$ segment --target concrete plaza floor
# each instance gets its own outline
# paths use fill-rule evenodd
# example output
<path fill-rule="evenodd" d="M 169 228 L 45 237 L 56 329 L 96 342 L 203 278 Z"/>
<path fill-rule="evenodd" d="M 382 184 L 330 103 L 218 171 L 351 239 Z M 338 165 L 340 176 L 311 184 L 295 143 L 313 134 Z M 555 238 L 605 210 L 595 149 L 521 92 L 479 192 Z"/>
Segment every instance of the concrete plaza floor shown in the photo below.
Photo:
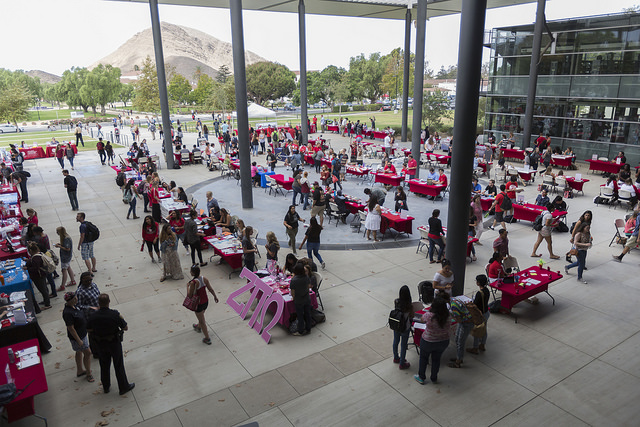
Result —
<path fill-rule="evenodd" d="M 225 302 L 230 293 L 245 283 L 235 275 L 228 280 L 229 266 L 210 264 L 202 269 L 219 295 L 220 304 L 211 303 L 205 315 L 214 345 L 206 346 L 190 326 L 196 317 L 182 306 L 187 280 L 159 282 L 161 265 L 151 263 L 146 253 L 140 252 L 141 220 L 129 220 L 111 169 L 100 164 L 96 153 L 82 153 L 75 159 L 80 209 L 102 230 L 95 249 L 99 264 L 95 282 L 130 324 L 123 343 L 127 375 L 137 388 L 121 398 L 117 393 L 103 394 L 99 382 L 99 365 L 93 362 L 95 384 L 76 378 L 73 355 L 61 316 L 63 298 L 53 299 L 54 308 L 39 315 L 39 322 L 55 348 L 43 357 L 50 391 L 36 397 L 36 412 L 48 418 L 51 426 L 92 426 L 107 420 L 109 426 L 239 426 L 255 420 L 262 426 L 386 425 L 515 425 L 610 426 L 637 425 L 640 369 L 640 316 L 637 309 L 640 299 L 638 251 L 631 252 L 620 265 L 611 261 L 611 255 L 622 251 L 619 245 L 608 246 L 614 232 L 613 219 L 623 217 L 625 211 L 591 203 L 602 177 L 588 174 L 583 163 L 580 172 L 592 181 L 585 186 L 585 195 L 569 200 L 569 225 L 586 209 L 594 211 L 593 246 L 587 258 L 586 285 L 577 281 L 575 270 L 549 287 L 556 304 L 545 294 L 539 295 L 540 305 L 521 303 L 513 309 L 519 319 L 494 313 L 489 320 L 487 351 L 477 356 L 466 354 L 462 369 L 440 368 L 439 384 L 419 385 L 412 379 L 418 368 L 418 355 L 412 346 L 407 355 L 412 368 L 402 372 L 392 361 L 392 333 L 385 323 L 401 285 L 407 284 L 417 300 L 417 282 L 432 278 L 437 268 L 416 252 L 418 224 L 424 223 L 434 207 L 442 210 L 445 223 L 447 200 L 435 202 L 409 197 L 410 212 L 415 218 L 413 238 L 386 239 L 381 247 L 362 247 L 363 238 L 344 225 L 324 227 L 323 240 L 342 249 L 320 251 L 327 264 L 321 293 L 327 320 L 305 337 L 294 337 L 279 325 L 272 329 L 273 338 L 268 346 Z M 160 170 L 160 175 L 193 192 L 204 206 L 204 191 L 213 190 L 222 205 L 261 230 L 260 238 L 271 229 L 284 241 L 282 218 L 291 199 L 254 190 L 256 209 L 239 212 L 239 188 L 234 181 L 215 179 L 220 173 L 207 171 L 201 166 L 186 166 L 179 170 Z M 29 182 L 30 206 L 38 211 L 41 226 L 55 242 L 55 228 L 63 224 L 77 243 L 78 225 L 67 199 L 59 166 L 54 158 L 24 162 L 32 177 Z M 536 237 L 529 223 L 508 224 L 511 251 L 524 268 L 534 263 L 529 256 Z M 465 294 L 474 294 L 474 276 L 482 273 L 497 232 L 486 229 L 477 248 L 478 261 L 468 264 Z M 554 234 L 555 252 L 562 255 L 569 249 L 568 234 Z M 550 261 L 545 247 L 539 248 L 551 269 L 563 272 L 564 260 Z M 79 276 L 83 265 L 77 252 L 71 265 Z M 362 190 L 356 181 L 347 181 L 346 193 Z M 185 274 L 191 258 L 181 249 L 181 259 Z M 536 185 L 524 189 L 527 201 L 535 197 Z M 347 139 L 332 136 L 333 146 L 346 146 Z M 13 425 L 20 426 L 39 425 L 30 417 Z M 455 354 L 453 342 L 442 357 L 447 360 Z M 285 243 L 280 254 L 281 261 L 288 252 Z M 151 150 L 161 151 L 157 140 Z M 100 413 L 115 410 L 104 417 Z"/>

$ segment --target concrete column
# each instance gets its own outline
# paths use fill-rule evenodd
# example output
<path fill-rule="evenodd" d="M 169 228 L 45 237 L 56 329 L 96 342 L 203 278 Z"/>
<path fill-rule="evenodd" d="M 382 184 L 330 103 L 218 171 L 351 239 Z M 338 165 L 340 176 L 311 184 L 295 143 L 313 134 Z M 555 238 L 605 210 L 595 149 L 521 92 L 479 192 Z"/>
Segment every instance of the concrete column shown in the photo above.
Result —
<path fill-rule="evenodd" d="M 159 97 L 161 112 L 164 141 L 163 142 L 165 150 L 167 166 L 171 170 L 174 166 L 174 160 L 173 147 L 171 135 L 171 129 L 170 112 L 168 102 L 167 84 L 165 72 L 160 23 L 158 5 L 158 0 L 149 0 L 151 16 L 153 39 L 154 43 L 155 57 L 159 90 Z"/>
<path fill-rule="evenodd" d="M 299 0 L 298 10 L 299 26 L 299 52 L 300 60 L 300 89 L 301 111 L 301 133 L 302 143 L 306 144 L 308 140 L 308 131 L 307 122 L 308 118 L 307 105 L 308 101 L 307 94 L 307 79 L 306 56 L 306 33 L 305 10 L 304 0 Z"/>
<path fill-rule="evenodd" d="M 536 18 L 534 29 L 534 35 L 532 49 L 527 100 L 524 121 L 524 126 L 522 140 L 522 145 L 523 149 L 531 145 L 531 137 L 533 122 L 533 115 L 535 104 L 536 91 L 538 76 L 538 63 L 540 58 L 541 42 L 543 26 L 545 21 L 545 10 L 546 0 L 538 0 Z"/>
<path fill-rule="evenodd" d="M 402 100 L 403 100 L 401 142 L 407 142 L 408 124 L 408 104 L 409 90 L 410 68 L 410 46 L 411 24 L 412 20 L 411 13 L 411 2 L 409 2 L 405 18 L 405 33 L 404 56 L 403 83 Z M 419 162 L 419 157 L 415 159 Z"/>
<path fill-rule="evenodd" d="M 413 109 L 412 140 L 411 149 L 413 157 L 418 163 L 418 167 L 414 178 L 418 178 L 420 173 L 420 139 L 422 122 L 423 92 L 424 69 L 425 53 L 426 21 L 427 11 L 427 0 L 418 0 L 417 16 L 416 49 L 415 57 Z"/>
<path fill-rule="evenodd" d="M 230 0 L 230 10 L 234 67 L 234 77 L 235 87 L 239 152 L 241 185 L 242 208 L 253 208 L 253 204 L 251 174 L 251 164 L 247 102 L 246 75 L 244 49 L 242 6 L 242 0 Z"/>
<path fill-rule="evenodd" d="M 463 0 L 460 27 L 458 70 L 456 92 L 457 96 L 454 123 L 454 139 L 451 172 L 451 188 L 448 211 L 446 257 L 451 261 L 454 277 L 453 296 L 463 294 L 465 281 L 466 257 L 471 186 L 475 148 L 476 129 L 482 60 L 483 38 L 487 0 Z"/>

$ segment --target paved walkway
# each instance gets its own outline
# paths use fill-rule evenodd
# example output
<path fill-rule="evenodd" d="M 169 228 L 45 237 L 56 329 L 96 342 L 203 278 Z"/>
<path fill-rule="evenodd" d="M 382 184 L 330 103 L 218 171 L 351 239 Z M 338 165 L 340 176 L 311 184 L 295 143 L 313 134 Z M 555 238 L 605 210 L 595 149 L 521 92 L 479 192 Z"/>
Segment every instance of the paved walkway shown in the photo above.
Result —
<path fill-rule="evenodd" d="M 419 386 L 413 379 L 419 360 L 413 347 L 407 355 L 412 368 L 401 372 L 391 359 L 391 333 L 385 323 L 400 285 L 407 284 L 417 299 L 416 283 L 433 277 L 436 267 L 425 261 L 424 253 L 416 254 L 415 246 L 384 249 L 322 251 L 327 263 L 322 293 L 327 322 L 317 326 L 310 336 L 296 338 L 280 327 L 272 328 L 272 342 L 268 345 L 224 303 L 229 294 L 244 282 L 236 277 L 227 280 L 228 266 L 209 265 L 203 269 L 222 301 L 210 305 L 206 316 L 214 345 L 206 346 L 190 326 L 196 318 L 182 306 L 186 281 L 159 281 L 161 268 L 140 251 L 141 221 L 128 220 L 111 168 L 99 165 L 97 153 L 81 153 L 75 158 L 80 208 L 102 231 L 96 246 L 99 270 L 94 280 L 130 324 L 124 340 L 128 377 L 137 384 L 134 391 L 121 398 L 117 393 L 104 395 L 98 382 L 91 384 L 76 378 L 73 356 L 61 316 L 62 298 L 54 299 L 54 309 L 43 312 L 38 319 L 55 349 L 43 357 L 50 391 L 36 398 L 37 411 L 48 418 L 51 426 L 92 426 L 107 420 L 110 426 L 171 426 L 234 425 L 257 421 L 261 426 L 312 425 L 499 425 L 634 425 L 638 416 L 640 361 L 636 355 L 640 345 L 639 284 L 638 251 L 632 252 L 619 264 L 611 262 L 611 254 L 620 253 L 621 246 L 608 247 L 615 218 L 622 217 L 625 211 L 593 206 L 592 199 L 602 178 L 590 174 L 585 195 L 569 201 L 569 224 L 585 209 L 594 210 L 594 245 L 588 256 L 587 286 L 577 281 L 574 271 L 549 288 L 557 303 L 542 293 L 538 306 L 521 303 L 515 309 L 519 319 L 492 314 L 486 353 L 466 356 L 462 369 L 441 368 L 438 385 Z M 56 226 L 64 225 L 77 243 L 78 227 L 62 186 L 62 176 L 54 158 L 25 162 L 31 174 L 29 207 L 37 209 L 42 227 L 54 239 Z M 509 224 L 511 250 L 524 268 L 533 262 L 529 255 L 536 236 L 529 224 Z M 278 195 L 272 210 L 256 209 L 241 214 L 249 221 L 266 221 L 259 227 L 266 232 L 271 228 L 283 237 L 280 224 L 286 202 Z M 196 165 L 178 170 L 161 170 L 161 176 L 187 188 L 218 175 Z M 465 294 L 474 293 L 473 276 L 482 273 L 497 233 L 486 229 L 477 250 L 479 261 L 468 265 Z M 218 194 L 223 206 L 240 197 L 236 182 L 216 181 L 196 191 L 197 197 L 208 188 Z M 569 250 L 568 235 L 553 235 L 557 253 Z M 445 210 L 446 202 L 428 202 L 417 215 L 429 216 L 431 205 Z M 564 261 L 549 261 L 545 248 L 540 249 L 553 270 L 562 270 Z M 262 190 L 255 192 L 257 207 L 266 200 Z M 526 199 L 535 196 L 535 185 L 525 188 Z M 191 258 L 181 252 L 182 267 L 188 267 Z M 32 426 L 36 421 L 29 418 L 13 425 Z M 75 257 L 72 264 L 78 275 L 82 263 Z M 443 359 L 452 357 L 455 349 L 449 345 Z M 362 236 L 348 235 L 360 243 Z M 101 412 L 114 410 L 104 418 Z M 96 377 L 100 369 L 94 362 Z"/>

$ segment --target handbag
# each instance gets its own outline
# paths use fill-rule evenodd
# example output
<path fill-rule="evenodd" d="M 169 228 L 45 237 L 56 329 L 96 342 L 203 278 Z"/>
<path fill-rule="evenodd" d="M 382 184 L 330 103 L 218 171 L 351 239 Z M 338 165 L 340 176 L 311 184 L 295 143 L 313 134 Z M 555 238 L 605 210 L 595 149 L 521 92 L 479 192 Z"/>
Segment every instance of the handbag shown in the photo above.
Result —
<path fill-rule="evenodd" d="M 487 327 L 486 322 L 483 322 L 482 324 L 474 326 L 471 332 L 471 335 L 475 338 L 480 338 L 486 335 L 487 331 Z"/>
<path fill-rule="evenodd" d="M 569 255 L 577 256 L 578 254 L 578 250 L 575 246 L 571 248 L 569 252 Z"/>
<path fill-rule="evenodd" d="M 480 338 L 486 335 L 487 329 L 486 321 L 480 309 L 473 303 L 469 303 L 467 306 L 472 316 L 474 322 L 474 326 L 471 332 L 471 335 L 476 338 Z M 483 308 L 484 308 L 484 293 L 482 290 L 480 291 L 481 295 Z M 476 323 L 481 320 L 478 318 L 478 313 L 482 318 L 482 323 Z M 469 308 L 471 304 L 473 304 L 473 308 Z"/>
<path fill-rule="evenodd" d="M 196 310 L 198 306 L 200 301 L 200 297 L 195 293 L 192 297 L 186 296 L 183 302 L 183 306 L 192 311 Z"/>

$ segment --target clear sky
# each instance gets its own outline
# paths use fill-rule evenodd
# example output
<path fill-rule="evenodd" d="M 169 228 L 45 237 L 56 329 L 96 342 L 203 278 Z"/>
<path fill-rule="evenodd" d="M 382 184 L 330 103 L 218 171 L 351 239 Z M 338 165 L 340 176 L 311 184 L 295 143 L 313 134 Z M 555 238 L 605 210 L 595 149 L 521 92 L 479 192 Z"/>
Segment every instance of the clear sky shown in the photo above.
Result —
<path fill-rule="evenodd" d="M 135 34 L 151 26 L 149 4 L 142 3 L 93 0 L 6 0 L 2 2 L 2 22 L 0 29 L 3 51 L 0 68 L 29 70 L 38 69 L 59 75 L 73 66 L 87 66 L 109 54 Z M 404 45 L 404 22 L 378 19 L 344 18 L 308 15 L 307 20 L 307 70 L 320 70 L 330 64 L 348 68 L 350 57 L 363 53 L 368 56 L 372 52 L 388 53 L 393 49 Z M 245 48 L 269 60 L 281 63 L 293 70 L 299 70 L 297 14 L 244 11 Z M 167 6 L 160 5 L 160 20 L 198 29 L 224 41 L 231 41 L 229 11 L 225 9 Z M 436 70 L 457 63 L 459 27 L 459 16 L 432 18 L 427 24 L 427 42 L 426 55 L 430 68 Z M 625 8 L 640 4 L 640 0 L 547 0 L 547 20 L 620 12 Z M 486 28 L 530 23 L 534 22 L 536 5 L 532 4 L 487 10 Z"/>

